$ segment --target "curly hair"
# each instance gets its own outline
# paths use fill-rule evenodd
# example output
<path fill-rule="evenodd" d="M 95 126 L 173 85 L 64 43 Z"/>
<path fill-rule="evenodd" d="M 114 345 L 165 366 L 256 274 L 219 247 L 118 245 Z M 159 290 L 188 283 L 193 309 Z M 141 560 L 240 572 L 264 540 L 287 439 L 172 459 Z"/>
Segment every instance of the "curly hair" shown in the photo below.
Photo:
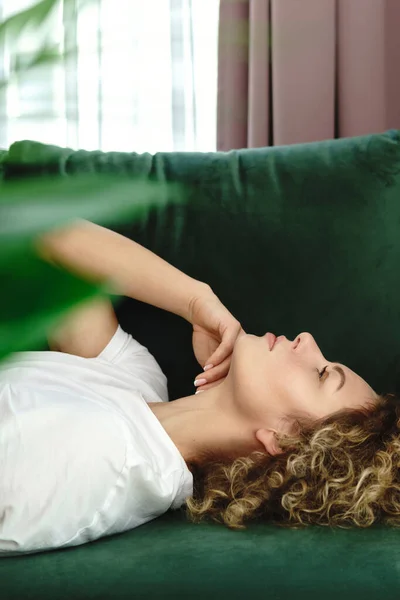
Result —
<path fill-rule="evenodd" d="M 289 527 L 300 527 L 313 524 L 346 528 L 351 526 L 368 527 L 377 522 L 400 526 L 400 402 L 395 394 L 380 395 L 370 406 L 360 410 L 344 410 L 316 422 L 296 420 L 295 432 L 277 437 L 282 453 L 274 456 L 258 450 L 245 457 L 218 459 L 217 455 L 209 453 L 187 463 L 194 480 L 193 495 L 186 499 L 186 504 L 183 508 L 189 521 L 196 523 L 207 518 L 233 529 L 246 529 L 245 522 L 260 519 Z"/>

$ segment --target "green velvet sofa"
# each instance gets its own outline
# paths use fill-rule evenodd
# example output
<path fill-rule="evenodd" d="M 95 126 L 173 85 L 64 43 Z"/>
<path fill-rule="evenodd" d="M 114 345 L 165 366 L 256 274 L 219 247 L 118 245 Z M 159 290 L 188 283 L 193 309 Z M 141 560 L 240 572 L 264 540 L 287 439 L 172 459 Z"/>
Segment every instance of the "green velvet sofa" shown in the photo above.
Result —
<path fill-rule="evenodd" d="M 193 277 L 206 281 L 248 332 L 260 335 L 269 330 L 292 338 L 301 331 L 311 331 L 328 360 L 344 363 L 364 377 L 378 392 L 399 392 L 400 344 L 400 130 L 377 135 L 283 147 L 237 150 L 225 153 L 110 153 L 78 151 L 26 141 L 13 144 L 2 157 L 3 180 L 50 173 L 69 178 L 83 172 L 140 175 L 153 180 L 183 182 L 188 200 L 181 204 L 170 203 L 151 211 L 144 222 L 126 224 L 117 230 L 144 245 Z M 379 525 L 362 531 L 324 528 L 285 529 L 266 523 L 250 523 L 245 531 L 233 531 L 214 523 L 189 524 L 183 510 L 167 514 L 134 530 L 74 548 L 0 560 L 0 600 L 33 599 L 180 598 L 249 598 L 327 600 L 398 600 L 400 596 L 400 531 Z M 190 325 L 174 315 L 130 299 L 119 299 L 116 309 L 121 326 L 151 350 L 168 378 L 170 399 L 194 393 L 193 378 L 200 370 L 192 351 Z"/>

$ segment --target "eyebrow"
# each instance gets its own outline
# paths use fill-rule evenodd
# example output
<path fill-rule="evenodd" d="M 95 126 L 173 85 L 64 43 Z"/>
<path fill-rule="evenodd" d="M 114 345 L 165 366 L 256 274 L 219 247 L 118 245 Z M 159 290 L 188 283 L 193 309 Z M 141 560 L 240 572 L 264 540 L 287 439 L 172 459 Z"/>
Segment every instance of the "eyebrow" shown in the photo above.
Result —
<path fill-rule="evenodd" d="M 346 377 L 344 371 L 341 366 L 336 365 L 331 368 L 335 370 L 340 374 L 341 380 L 337 388 L 334 393 L 335 393 L 341 389 L 344 385 L 346 381 Z"/>

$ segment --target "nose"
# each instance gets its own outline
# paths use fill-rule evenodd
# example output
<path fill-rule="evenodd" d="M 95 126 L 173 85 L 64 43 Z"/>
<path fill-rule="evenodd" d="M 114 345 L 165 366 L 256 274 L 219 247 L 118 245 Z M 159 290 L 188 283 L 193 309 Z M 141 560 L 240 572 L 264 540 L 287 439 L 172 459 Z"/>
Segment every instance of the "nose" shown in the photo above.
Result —
<path fill-rule="evenodd" d="M 304 345 L 304 334 L 299 334 L 294 340 L 292 343 L 292 349 L 295 350 L 299 347 L 299 346 L 302 341 L 302 348 Z"/>
<path fill-rule="evenodd" d="M 315 350 L 319 351 L 319 348 L 315 340 L 312 335 L 308 332 L 303 332 L 297 336 L 292 344 L 292 348 L 295 350 L 299 350 L 302 352 L 309 350 Z"/>

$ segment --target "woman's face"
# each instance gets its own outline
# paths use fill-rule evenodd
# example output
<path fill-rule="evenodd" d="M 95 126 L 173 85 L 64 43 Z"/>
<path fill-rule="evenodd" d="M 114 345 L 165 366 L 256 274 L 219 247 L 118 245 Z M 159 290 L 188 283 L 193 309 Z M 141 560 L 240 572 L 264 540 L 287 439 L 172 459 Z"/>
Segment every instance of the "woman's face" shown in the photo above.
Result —
<path fill-rule="evenodd" d="M 284 337 L 277 340 L 271 350 L 267 336 L 244 335 L 237 339 L 232 357 L 230 372 L 235 408 L 248 419 L 256 420 L 261 426 L 284 430 L 278 424 L 283 420 L 304 416 L 319 419 L 346 408 L 364 407 L 377 397 L 373 389 L 359 376 L 343 364 L 327 361 L 311 334 L 306 332 L 297 336 L 293 342 Z"/>

